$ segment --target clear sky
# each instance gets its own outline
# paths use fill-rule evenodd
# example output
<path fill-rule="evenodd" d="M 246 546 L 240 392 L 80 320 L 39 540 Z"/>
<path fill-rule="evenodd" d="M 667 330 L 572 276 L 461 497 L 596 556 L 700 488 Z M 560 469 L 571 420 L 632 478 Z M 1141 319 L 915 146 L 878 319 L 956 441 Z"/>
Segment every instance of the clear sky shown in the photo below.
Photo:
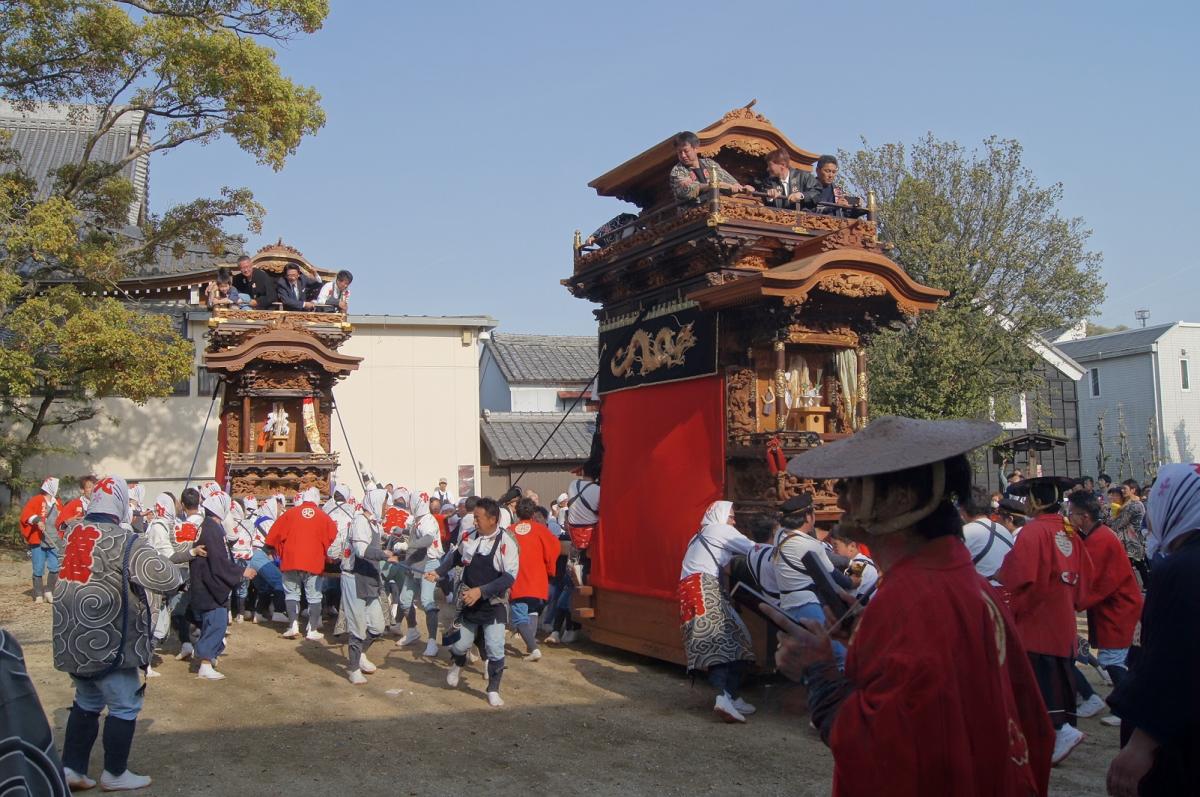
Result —
<path fill-rule="evenodd" d="M 1063 214 L 1083 217 L 1093 231 L 1092 248 L 1103 252 L 1108 295 L 1099 321 L 1134 325 L 1133 309 L 1148 308 L 1152 323 L 1200 319 L 1200 271 L 1190 235 L 1200 221 L 1200 101 L 1199 3 L 1170 1 L 1146 6 L 1109 2 L 774 2 L 434 3 L 335 0 L 324 29 L 280 50 L 284 72 L 320 90 L 329 122 L 276 174 L 226 142 L 156 156 L 151 167 L 151 210 L 218 191 L 222 185 L 249 186 L 269 211 L 262 236 L 251 237 L 250 250 L 281 237 L 319 266 L 353 270 L 352 312 L 403 314 L 491 314 L 508 331 L 593 334 L 592 304 L 572 298 L 558 282 L 571 273 L 571 240 L 576 227 L 586 233 L 629 206 L 594 195 L 587 182 L 680 129 L 700 129 L 749 100 L 801 147 L 817 152 L 916 139 L 926 132 L 972 145 L 993 134 L 1018 139 L 1040 181 L 1064 183 Z"/>

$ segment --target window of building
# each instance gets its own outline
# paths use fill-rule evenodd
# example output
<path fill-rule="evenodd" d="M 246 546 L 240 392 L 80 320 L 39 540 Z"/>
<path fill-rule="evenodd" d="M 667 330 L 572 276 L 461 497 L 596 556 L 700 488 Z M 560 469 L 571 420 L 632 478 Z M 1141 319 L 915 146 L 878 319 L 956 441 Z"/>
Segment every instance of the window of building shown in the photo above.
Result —
<path fill-rule="evenodd" d="M 1186 391 L 1190 391 L 1189 367 L 1189 363 L 1187 359 L 1180 359 L 1180 373 L 1182 390 Z"/>
<path fill-rule="evenodd" d="M 1092 368 L 1089 370 L 1090 378 L 1090 394 L 1092 398 L 1100 397 L 1101 393 L 1100 384 L 1100 376 L 1097 368 Z"/>

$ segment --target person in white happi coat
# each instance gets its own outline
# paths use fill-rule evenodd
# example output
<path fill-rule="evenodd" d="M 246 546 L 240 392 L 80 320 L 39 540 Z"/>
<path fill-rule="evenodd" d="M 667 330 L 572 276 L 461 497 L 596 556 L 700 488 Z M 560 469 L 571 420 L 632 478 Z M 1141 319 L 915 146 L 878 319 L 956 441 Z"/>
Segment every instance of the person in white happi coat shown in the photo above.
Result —
<path fill-rule="evenodd" d="M 328 556 L 339 561 L 341 585 L 341 611 L 346 623 L 348 635 L 348 677 L 350 682 L 357 685 L 366 683 L 365 674 L 375 673 L 377 667 L 365 656 L 371 645 L 386 629 L 381 599 L 383 585 L 378 563 L 390 557 L 381 546 L 381 524 L 387 492 L 381 489 L 370 489 L 364 495 L 362 504 L 355 513 L 352 523 L 344 530 L 339 527 L 338 535 L 328 550 Z"/>
<path fill-rule="evenodd" d="M 421 607 L 425 614 L 428 639 L 424 655 L 436 656 L 440 648 L 437 642 L 439 611 L 435 596 L 435 584 L 425 580 L 423 576 L 436 570 L 444 555 L 439 524 L 431 512 L 429 501 L 419 496 L 412 506 L 412 524 L 406 540 L 396 552 L 405 554 L 404 561 L 401 566 L 404 572 L 398 596 L 398 617 L 406 617 L 414 604 L 414 599 L 419 592 Z M 397 642 L 397 646 L 407 646 L 419 642 L 421 635 L 409 617 L 409 629 L 405 637 Z"/>

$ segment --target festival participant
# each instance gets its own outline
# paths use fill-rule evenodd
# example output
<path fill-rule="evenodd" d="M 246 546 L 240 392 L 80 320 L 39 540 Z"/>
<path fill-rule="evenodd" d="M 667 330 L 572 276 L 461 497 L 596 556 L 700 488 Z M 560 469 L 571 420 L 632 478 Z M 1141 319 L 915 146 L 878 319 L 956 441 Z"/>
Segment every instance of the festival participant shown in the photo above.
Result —
<path fill-rule="evenodd" d="M 435 498 L 442 504 L 449 502 L 453 502 L 453 498 L 448 491 L 448 480 L 445 476 L 439 479 L 438 488 L 429 495 L 431 500 Z"/>
<path fill-rule="evenodd" d="M 1148 506 L 1150 535 L 1163 558 L 1156 562 L 1153 581 L 1147 594 L 1141 620 L 1140 650 L 1130 669 L 1107 701 L 1122 721 L 1122 749 L 1112 761 L 1107 776 L 1108 793 L 1116 797 L 1153 797 L 1195 794 L 1200 778 L 1200 688 L 1196 676 L 1196 663 L 1200 658 L 1200 464 L 1168 464 L 1159 468 Z"/>
<path fill-rule="evenodd" d="M 1130 479 L 1121 483 L 1119 487 L 1121 501 L 1119 505 L 1119 510 L 1113 517 L 1111 528 L 1123 544 L 1130 560 L 1140 577 L 1142 589 L 1147 589 L 1150 582 L 1150 571 L 1145 540 L 1143 533 L 1146 511 L 1140 495 L 1140 488 L 1136 481 Z"/>
<path fill-rule="evenodd" d="M 960 501 L 959 510 L 963 523 L 963 537 L 977 572 L 995 586 L 1000 586 L 994 577 L 1014 543 L 1013 535 L 1003 526 L 988 517 L 991 511 L 990 498 L 982 488 L 974 487 L 967 498 Z"/>
<path fill-rule="evenodd" d="M 360 685 L 368 682 L 364 675 L 376 672 L 377 667 L 365 656 L 373 642 L 383 634 L 386 626 L 381 601 L 382 584 L 378 563 L 389 557 L 381 546 L 381 526 L 379 520 L 382 516 L 387 493 L 381 489 L 368 489 L 350 527 L 338 531 L 337 536 L 326 553 L 329 557 L 339 562 L 341 574 L 341 611 L 346 620 L 348 636 L 348 678 L 351 684 Z"/>
<path fill-rule="evenodd" d="M 32 590 L 34 603 L 52 602 L 52 594 L 59 571 L 58 551 L 52 530 L 57 528 L 57 521 L 62 511 L 56 497 L 59 486 L 59 478 L 47 477 L 43 482 L 38 493 L 29 499 L 23 507 L 19 520 L 21 534 L 29 550 L 32 562 Z M 48 580 L 43 588 L 43 577 L 48 571 Z"/>
<path fill-rule="evenodd" d="M 792 168 L 790 154 L 785 148 L 779 148 L 766 155 L 766 174 L 757 188 L 764 196 L 764 205 L 783 208 L 804 202 L 806 193 L 817 188 L 817 179 L 812 172 Z"/>
<path fill-rule="evenodd" d="M 218 269 L 215 280 L 209 283 L 206 289 L 206 297 L 207 307 L 210 311 L 219 307 L 236 307 L 240 309 L 249 309 L 249 296 L 244 297 L 234 288 L 231 276 L 228 270 L 222 267 Z"/>
<path fill-rule="evenodd" d="M 749 632 L 732 606 L 720 580 L 721 573 L 735 556 L 750 554 L 755 544 L 735 528 L 733 505 L 728 501 L 716 501 L 709 506 L 701 522 L 700 530 L 691 538 L 683 555 L 678 591 L 683 641 L 689 672 L 707 671 L 708 681 L 718 690 L 713 710 L 727 722 L 745 722 L 746 716 L 756 709 L 739 697 L 746 662 L 754 661 Z"/>
<path fill-rule="evenodd" d="M 800 626 L 766 606 L 781 628 L 776 663 L 785 675 L 806 685 L 811 720 L 834 755 L 833 797 L 868 795 L 919 797 L 933 795 L 1046 796 L 1053 734 L 1030 666 L 1000 594 L 977 574 L 959 537 L 962 523 L 953 502 L 970 490 L 971 470 L 965 454 L 1000 434 L 998 424 L 974 421 L 930 421 L 882 416 L 851 437 L 803 453 L 789 462 L 789 473 L 802 479 L 840 478 L 839 507 L 846 511 L 839 526 L 855 539 L 870 539 L 872 552 L 887 574 L 853 632 L 844 675 L 837 670 L 826 629 L 816 621 L 802 620 Z"/>
<path fill-rule="evenodd" d="M 95 477 L 91 475 L 80 478 L 80 495 L 63 506 L 58 525 L 58 536 L 61 540 L 65 535 L 68 526 L 81 519 L 86 513 L 96 481 Z"/>
<path fill-rule="evenodd" d="M 513 523 L 516 503 L 522 495 L 523 491 L 518 485 L 513 485 L 497 500 L 500 507 L 500 528 L 507 530 Z"/>
<path fill-rule="evenodd" d="M 435 571 L 442 559 L 444 552 L 441 540 L 441 529 L 430 509 L 430 502 L 424 498 L 417 498 L 413 507 L 413 526 L 408 536 L 403 567 L 404 573 L 398 598 L 398 616 L 407 616 L 414 603 L 414 599 L 419 591 L 421 607 L 425 614 L 428 639 L 423 655 L 436 656 L 440 650 L 437 641 L 439 610 L 435 595 L 435 582 L 428 581 L 424 576 Z M 407 635 L 397 642 L 397 646 L 406 646 L 418 643 L 422 636 L 409 617 L 409 629 Z"/>
<path fill-rule="evenodd" d="M 0 763 L 0 781 L 4 784 L 5 793 L 14 797 L 68 797 L 70 792 L 54 742 L 52 731 L 32 680 L 18 639 L 0 627 L 0 745 L 5 751 Z"/>
<path fill-rule="evenodd" d="M 302 274 L 300 267 L 295 263 L 290 262 L 285 265 L 284 276 L 277 279 L 275 287 L 275 300 L 283 304 L 283 310 L 296 311 L 312 310 L 316 303 L 308 295 L 313 286 L 313 281 L 308 277 Z"/>
<path fill-rule="evenodd" d="M 352 273 L 347 270 L 339 270 L 335 279 L 323 285 L 317 297 L 317 307 L 322 308 L 330 308 L 334 311 L 344 313 L 348 312 L 348 303 L 350 296 L 349 287 L 353 279 Z"/>
<path fill-rule="evenodd" d="M 1101 506 L 1092 491 L 1073 493 L 1069 500 L 1069 520 L 1078 533 L 1091 560 L 1092 567 L 1086 596 L 1082 607 L 1087 610 L 1089 644 L 1098 649 L 1098 664 L 1108 675 L 1114 685 L 1118 687 L 1126 674 L 1126 661 L 1143 605 L 1142 594 L 1124 548 L 1110 528 L 1100 522 Z M 1076 682 L 1084 701 L 1076 709 L 1078 716 L 1090 718 L 1104 709 L 1104 703 L 1076 667 Z M 1120 724 L 1114 717 L 1108 724 Z"/>
<path fill-rule="evenodd" d="M 522 498 L 517 505 L 517 521 L 510 531 L 518 545 L 519 570 L 511 592 L 512 627 L 519 633 L 527 648 L 526 661 L 538 661 L 542 656 L 536 637 L 539 615 L 543 610 L 549 595 L 549 580 L 554 576 L 556 563 L 561 547 L 558 541 L 544 524 L 533 519 L 537 508 L 532 498 Z"/>
<path fill-rule="evenodd" d="M 774 579 L 778 586 L 781 607 L 786 615 L 796 621 L 807 618 L 819 622 L 825 622 L 824 610 L 813 585 L 813 580 L 802 562 L 803 557 L 809 553 L 815 554 L 823 569 L 832 576 L 838 570 L 831 560 L 832 544 L 819 541 L 815 536 L 815 509 L 811 493 L 801 493 L 783 502 L 778 528 L 774 529 L 771 539 L 772 553 L 771 562 Z M 840 668 L 844 666 L 846 648 L 839 641 L 832 645 Z M 849 557 L 841 557 L 841 573 L 849 566 Z M 852 587 L 851 581 L 843 580 L 840 585 L 847 588 Z"/>
<path fill-rule="evenodd" d="M 1002 498 L 996 511 L 997 520 L 1010 534 L 1014 541 L 1028 518 L 1028 511 L 1024 503 L 1012 498 Z"/>
<path fill-rule="evenodd" d="M 587 551 L 598 528 L 601 490 L 599 464 L 591 460 L 584 464 L 581 477 L 572 481 L 567 489 L 568 499 L 567 527 L 572 546 L 568 562 L 568 571 L 577 586 L 584 585 L 590 572 L 590 560 Z"/>
<path fill-rule="evenodd" d="M 140 537 L 122 527 L 131 515 L 127 486 L 123 479 L 109 476 L 98 481 L 84 521 L 70 528 L 66 537 L 60 581 L 56 584 L 53 628 L 55 669 L 71 674 L 76 693 L 66 724 L 62 758 L 66 780 L 73 792 L 97 785 L 87 774 L 90 753 L 99 731 L 101 711 L 108 707 L 103 736 L 104 768 L 99 782 L 105 791 L 131 790 L 150 786 L 151 778 L 134 773 L 126 766 L 145 689 L 137 672 L 150 664 L 150 618 L 143 591 L 168 592 L 182 583 L 178 569 Z"/>
<path fill-rule="evenodd" d="M 200 493 L 197 488 L 189 487 L 182 491 L 180 500 L 184 521 L 175 528 L 174 548 L 177 553 L 184 549 L 189 549 L 197 544 L 204 516 L 200 506 Z M 185 577 L 178 593 L 172 601 L 171 620 L 180 643 L 180 652 L 174 657 L 180 661 L 189 660 L 195 651 L 191 641 L 191 627 L 197 624 L 190 605 L 189 579 Z"/>
<path fill-rule="evenodd" d="M 181 566 L 188 563 L 197 556 L 206 556 L 206 551 L 202 545 L 190 545 L 181 549 L 177 544 L 177 527 L 180 523 L 177 513 L 178 508 L 174 496 L 167 491 L 156 496 L 153 518 L 146 528 L 145 539 L 160 555 L 168 559 L 180 569 L 181 580 L 184 574 Z M 153 647 L 158 648 L 171 630 L 172 610 L 174 603 L 178 600 L 179 590 L 173 590 L 168 593 L 149 592 L 147 596 L 152 618 L 151 626 Z M 148 666 L 146 673 L 147 677 L 157 677 L 159 672 Z"/>
<path fill-rule="evenodd" d="M 300 495 L 301 502 L 283 513 L 273 524 L 265 543 L 280 554 L 289 626 L 282 637 L 293 640 L 299 636 L 299 618 L 301 589 L 308 602 L 308 631 L 305 638 L 314 641 L 322 641 L 321 624 L 321 594 L 319 582 L 324 569 L 327 549 L 339 532 L 334 521 L 316 505 L 321 496 L 316 488 L 309 488 Z"/>
<path fill-rule="evenodd" d="M 149 520 L 147 516 L 147 498 L 145 486 L 137 481 L 130 480 L 128 484 L 131 509 L 131 518 L 130 522 L 132 530 L 140 534 L 144 532 Z"/>
<path fill-rule="evenodd" d="M 678 162 L 672 167 L 669 177 L 670 187 L 677 202 L 696 202 L 703 191 L 710 190 L 710 181 L 714 172 L 720 188 L 736 193 L 753 193 L 753 186 L 741 184 L 718 164 L 715 160 L 699 157 L 699 140 L 695 132 L 685 131 L 677 134 L 673 139 Z"/>
<path fill-rule="evenodd" d="M 252 548 L 249 566 L 258 573 L 252 581 L 257 593 L 252 621 L 256 623 L 275 622 L 287 622 L 286 603 L 282 573 L 273 558 L 267 551 L 266 539 L 279 511 L 279 501 L 273 496 L 268 496 L 259 505 L 252 536 Z"/>
<path fill-rule="evenodd" d="M 844 534 L 836 533 L 831 537 L 836 553 L 849 559 L 845 573 L 851 580 L 854 597 L 861 603 L 865 605 L 869 600 L 875 589 L 880 576 L 878 568 L 872 559 L 862 552 L 858 543 Z"/>
<path fill-rule="evenodd" d="M 251 309 L 264 310 L 270 310 L 276 300 L 274 282 L 268 273 L 255 267 L 253 262 L 249 256 L 241 255 L 237 262 L 238 273 L 233 276 L 232 280 L 233 286 L 241 296 L 248 297 L 248 304 Z"/>
<path fill-rule="evenodd" d="M 1026 479 L 1014 487 L 1016 494 L 1026 494 L 1032 517 L 1025 525 L 995 578 L 1006 592 L 1023 647 L 1028 654 L 1056 734 L 1052 764 L 1061 763 L 1086 736 L 1075 727 L 1076 712 L 1074 668 L 1073 661 L 1077 645 L 1076 613 L 1087 593 L 1090 561 L 1081 540 L 1059 512 L 1062 492 L 1074 484 L 1072 479 L 1051 476 Z"/>
<path fill-rule="evenodd" d="M 519 572 L 518 546 L 514 539 L 499 526 L 500 509 L 496 501 L 489 498 L 480 498 L 475 507 L 475 533 L 450 555 L 445 558 L 436 570 L 426 573 L 425 582 L 431 585 L 455 567 L 462 566 L 463 574 L 460 599 L 463 605 L 458 638 L 450 647 L 453 663 L 447 674 L 447 686 L 457 687 L 470 650 L 478 637 L 482 635 L 487 659 L 487 700 L 492 707 L 502 707 L 504 703 L 500 695 L 501 678 L 505 665 L 504 644 L 508 610 L 508 596 Z"/>
<path fill-rule="evenodd" d="M 202 503 L 204 518 L 200 532 L 200 544 L 212 554 L 191 562 L 190 569 L 190 585 L 191 607 L 200 620 L 201 634 L 195 645 L 195 654 L 200 660 L 198 678 L 206 680 L 220 680 L 226 678 L 224 674 L 216 670 L 217 659 L 225 646 L 224 640 L 228 624 L 230 598 L 232 593 L 243 581 L 256 575 L 253 569 L 237 564 L 227 545 L 225 522 L 232 512 L 232 501 L 226 493 L 222 491 L 210 494 Z"/>
<path fill-rule="evenodd" d="M 226 529 L 226 540 L 228 551 L 236 565 L 244 569 L 249 568 L 254 548 L 253 544 L 254 532 L 253 525 L 247 520 L 244 506 L 239 499 L 231 499 L 230 509 L 224 524 Z M 250 576 L 239 582 L 233 589 L 230 598 L 230 616 L 235 623 L 243 622 L 249 588 Z"/>
<path fill-rule="evenodd" d="M 850 206 L 850 202 L 836 181 L 839 168 L 837 158 L 832 155 L 821 155 L 815 164 L 816 179 L 804 192 L 806 205 L 813 208 L 820 214 L 842 216 L 845 208 Z"/>

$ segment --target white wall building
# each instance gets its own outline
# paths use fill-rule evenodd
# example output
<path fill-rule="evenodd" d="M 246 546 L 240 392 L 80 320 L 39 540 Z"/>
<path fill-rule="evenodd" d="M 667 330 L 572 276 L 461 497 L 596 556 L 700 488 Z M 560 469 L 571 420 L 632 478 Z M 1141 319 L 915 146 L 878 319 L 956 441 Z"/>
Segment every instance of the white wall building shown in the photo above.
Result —
<path fill-rule="evenodd" d="M 1200 454 L 1200 390 L 1191 384 L 1196 377 L 1192 362 L 1200 363 L 1200 323 L 1177 322 L 1057 343 L 1058 348 L 1086 369 L 1079 390 L 1079 419 L 1083 465 L 1086 472 L 1099 468 L 1116 479 L 1120 477 L 1146 481 L 1157 463 L 1195 461 Z M 1101 467 L 1097 460 L 1100 443 L 1096 426 L 1103 415 L 1105 463 Z M 1122 477 L 1120 424 L 1122 414 L 1128 453 Z M 1152 438 L 1158 451 L 1152 451 Z"/>

